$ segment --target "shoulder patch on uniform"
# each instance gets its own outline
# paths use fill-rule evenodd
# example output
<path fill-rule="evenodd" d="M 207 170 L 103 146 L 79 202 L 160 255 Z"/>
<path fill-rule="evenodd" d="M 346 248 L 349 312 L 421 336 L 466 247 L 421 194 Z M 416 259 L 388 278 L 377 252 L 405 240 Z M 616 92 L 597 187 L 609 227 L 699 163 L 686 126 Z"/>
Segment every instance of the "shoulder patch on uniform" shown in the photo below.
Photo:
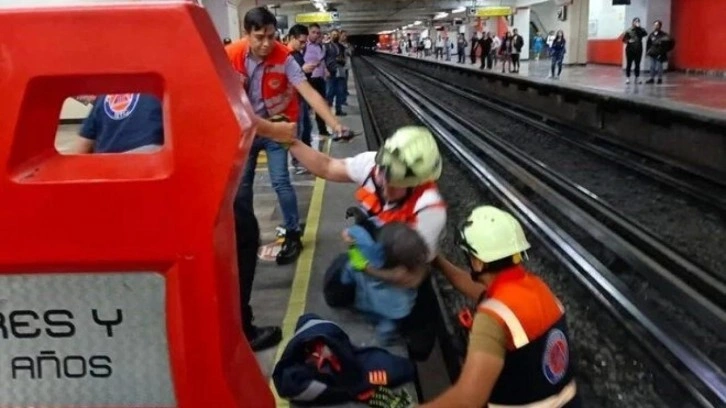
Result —
<path fill-rule="evenodd" d="M 556 384 L 564 377 L 567 371 L 569 360 L 569 345 L 566 337 L 562 331 L 558 329 L 553 329 L 548 334 L 545 349 L 543 354 L 542 365 L 543 374 L 551 384 Z"/>
<path fill-rule="evenodd" d="M 122 120 L 129 116 L 135 109 L 139 101 L 140 96 L 137 92 L 133 94 L 119 94 L 107 95 L 104 100 L 104 111 L 108 117 L 114 120 Z"/>

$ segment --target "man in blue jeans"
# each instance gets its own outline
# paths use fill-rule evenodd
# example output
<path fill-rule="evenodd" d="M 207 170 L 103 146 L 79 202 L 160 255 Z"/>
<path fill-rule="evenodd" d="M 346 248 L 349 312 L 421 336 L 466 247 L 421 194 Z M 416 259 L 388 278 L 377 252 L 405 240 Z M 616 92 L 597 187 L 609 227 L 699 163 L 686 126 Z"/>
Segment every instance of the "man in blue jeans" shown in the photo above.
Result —
<path fill-rule="evenodd" d="M 290 49 L 291 55 L 301 67 L 308 81 L 311 80 L 312 73 L 316 68 L 318 64 L 305 63 L 304 56 L 305 45 L 308 39 L 309 31 L 307 27 L 300 24 L 296 24 L 289 29 L 288 36 L 289 40 L 288 45 Z M 312 122 L 310 116 L 310 107 L 304 98 L 299 98 L 299 106 L 298 137 L 306 146 L 311 146 L 311 142 Z M 300 175 L 308 173 L 306 169 L 300 165 L 296 158 L 293 157 L 292 161 L 296 174 Z"/>
<path fill-rule="evenodd" d="M 345 97 L 346 79 L 346 55 L 345 48 L 340 42 L 339 30 L 335 29 L 330 32 L 331 42 L 326 45 L 325 56 L 326 54 L 326 66 L 329 76 L 327 80 L 327 95 L 328 105 L 332 107 L 335 102 L 335 114 L 338 116 L 344 116 L 348 115 L 342 109 L 342 105 Z"/>
<path fill-rule="evenodd" d="M 304 98 L 316 112 L 320 114 L 336 133 L 342 133 L 344 128 L 331 113 L 326 103 L 308 82 L 302 69 L 291 55 L 289 49 L 274 39 L 278 29 L 275 16 L 265 7 L 257 7 L 248 11 L 244 17 L 243 24 L 246 36 L 242 39 L 232 43 L 225 48 L 230 62 L 240 76 L 255 114 L 263 118 L 283 117 L 292 122 L 297 122 L 299 118 L 298 94 Z M 265 150 L 267 156 L 269 175 L 272 186 L 278 197 L 284 220 L 285 236 L 281 249 L 276 258 L 278 265 L 292 264 L 298 257 L 302 249 L 301 234 L 296 194 L 291 184 L 288 168 L 288 156 L 286 147 L 266 138 L 256 137 L 252 144 L 242 181 L 236 199 L 244 202 L 246 207 L 252 208 L 253 198 L 253 185 L 259 151 Z"/>

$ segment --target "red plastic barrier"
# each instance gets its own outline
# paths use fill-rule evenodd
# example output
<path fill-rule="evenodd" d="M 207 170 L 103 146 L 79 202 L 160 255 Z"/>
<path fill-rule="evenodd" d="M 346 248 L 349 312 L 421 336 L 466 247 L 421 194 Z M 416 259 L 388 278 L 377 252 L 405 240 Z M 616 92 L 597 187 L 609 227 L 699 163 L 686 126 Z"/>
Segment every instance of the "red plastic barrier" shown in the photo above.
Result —
<path fill-rule="evenodd" d="M 225 56 L 217 34 L 205 10 L 189 3 L 140 3 L 110 6 L 0 10 L 0 257 L 0 406 L 227 408 L 274 405 L 270 391 L 242 334 L 232 215 L 233 196 L 254 133 L 251 108 Z M 130 92 L 151 92 L 163 99 L 166 144 L 158 153 L 62 156 L 55 151 L 54 140 L 63 99 L 72 95 Z"/>

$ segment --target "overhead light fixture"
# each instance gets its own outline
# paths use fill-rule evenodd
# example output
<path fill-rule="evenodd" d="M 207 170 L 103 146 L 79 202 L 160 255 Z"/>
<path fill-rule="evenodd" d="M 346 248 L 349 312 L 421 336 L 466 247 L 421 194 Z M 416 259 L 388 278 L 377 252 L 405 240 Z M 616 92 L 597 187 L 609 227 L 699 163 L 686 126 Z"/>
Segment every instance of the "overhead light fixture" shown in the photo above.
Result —
<path fill-rule="evenodd" d="M 450 12 L 453 14 L 462 13 L 466 11 L 466 7 L 460 7 L 455 9 L 454 9 Z"/>
<path fill-rule="evenodd" d="M 444 12 L 440 12 L 436 14 L 433 19 L 436 20 L 438 20 L 446 17 L 450 14 L 445 12 Z"/>
<path fill-rule="evenodd" d="M 320 12 L 325 12 L 327 7 L 325 0 L 311 0 L 311 2 L 315 8 L 316 7 Z"/>
<path fill-rule="evenodd" d="M 421 25 L 422 23 L 422 22 L 417 20 L 417 21 L 414 22 L 413 25 Z"/>

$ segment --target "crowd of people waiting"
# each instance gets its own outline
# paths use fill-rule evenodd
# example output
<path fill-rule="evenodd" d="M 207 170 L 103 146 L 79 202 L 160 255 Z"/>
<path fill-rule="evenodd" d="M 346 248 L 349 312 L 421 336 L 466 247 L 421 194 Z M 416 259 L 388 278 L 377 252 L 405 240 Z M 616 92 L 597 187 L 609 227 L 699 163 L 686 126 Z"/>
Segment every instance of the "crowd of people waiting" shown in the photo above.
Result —
<path fill-rule="evenodd" d="M 456 54 L 458 63 L 465 64 L 467 49 L 471 64 L 475 65 L 480 59 L 480 69 L 494 70 L 501 62 L 501 72 L 518 73 L 520 68 L 520 56 L 527 43 L 515 28 L 501 36 L 491 32 L 477 32 L 467 41 L 464 34 L 459 33 L 456 37 L 456 41 L 451 40 L 448 33 L 437 34 L 435 41 L 428 37 L 413 40 L 410 32 L 405 39 L 398 42 L 398 53 L 426 57 L 433 55 L 438 59 L 450 61 L 452 55 Z M 647 84 L 662 83 L 664 72 L 664 65 L 668 60 L 668 54 L 675 46 L 675 41 L 669 34 L 662 30 L 662 21 L 656 20 L 653 25 L 653 30 L 650 34 L 640 26 L 640 18 L 635 17 L 632 22 L 632 26 L 620 36 L 625 45 L 626 63 L 626 84 L 630 84 L 631 72 L 634 73 L 636 83 L 640 83 L 640 66 L 643 55 L 643 39 L 647 38 L 645 49 L 645 54 L 650 63 L 650 77 L 646 82 Z M 549 58 L 551 63 L 548 78 L 560 79 L 567 46 L 563 30 L 549 31 L 546 36 L 538 31 L 530 40 L 532 60 L 539 61 L 542 56 Z"/>

